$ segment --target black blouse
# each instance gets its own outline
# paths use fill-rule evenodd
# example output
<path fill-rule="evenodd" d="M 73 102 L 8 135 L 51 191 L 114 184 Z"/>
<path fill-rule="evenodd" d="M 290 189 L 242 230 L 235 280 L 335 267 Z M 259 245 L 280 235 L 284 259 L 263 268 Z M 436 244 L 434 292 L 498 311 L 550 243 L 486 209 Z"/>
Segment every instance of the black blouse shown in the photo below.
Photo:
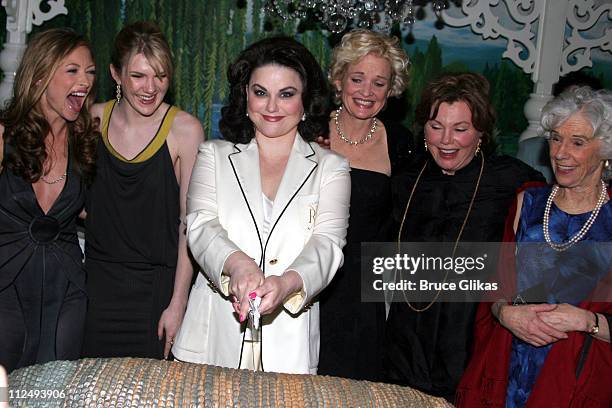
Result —
<path fill-rule="evenodd" d="M 470 303 L 434 303 L 426 312 L 414 312 L 399 298 L 391 306 L 386 326 L 385 349 L 385 369 L 388 380 L 417 388 L 452 401 L 456 387 L 469 358 L 476 304 Z M 402 242 L 455 242 L 469 207 L 481 168 L 480 155 L 453 175 L 444 175 L 428 153 L 417 154 L 404 170 L 394 175 L 392 182 L 393 206 L 392 216 L 396 235 L 411 191 L 418 175 L 425 164 L 425 169 L 415 191 L 402 231 Z M 471 212 L 461 236 L 461 242 L 498 242 L 502 240 L 507 213 L 519 187 L 530 181 L 545 181 L 541 174 L 519 160 L 503 155 L 490 155 L 485 157 L 484 168 L 479 187 Z"/>

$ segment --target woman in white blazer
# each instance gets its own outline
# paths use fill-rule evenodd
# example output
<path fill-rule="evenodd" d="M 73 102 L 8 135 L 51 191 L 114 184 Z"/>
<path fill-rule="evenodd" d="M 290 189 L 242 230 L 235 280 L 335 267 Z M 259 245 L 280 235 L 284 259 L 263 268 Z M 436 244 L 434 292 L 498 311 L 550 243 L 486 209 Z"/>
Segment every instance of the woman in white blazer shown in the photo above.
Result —
<path fill-rule="evenodd" d="M 187 240 L 192 253 L 202 270 L 191 292 L 186 314 L 173 348 L 173 354 L 180 360 L 237 368 L 261 369 L 265 371 L 316 374 L 319 345 L 319 311 L 315 296 L 328 285 L 343 260 L 342 249 L 345 243 L 350 193 L 349 167 L 346 160 L 312 142 L 319 135 L 328 133 L 327 87 L 324 77 L 316 60 L 303 45 L 290 38 L 272 38 L 257 42 L 242 52 L 228 71 L 230 86 L 229 104 L 223 108 L 220 129 L 225 139 L 202 143 L 192 176 L 187 201 Z M 261 327 L 257 332 L 247 328 L 249 297 L 260 296 Z"/>

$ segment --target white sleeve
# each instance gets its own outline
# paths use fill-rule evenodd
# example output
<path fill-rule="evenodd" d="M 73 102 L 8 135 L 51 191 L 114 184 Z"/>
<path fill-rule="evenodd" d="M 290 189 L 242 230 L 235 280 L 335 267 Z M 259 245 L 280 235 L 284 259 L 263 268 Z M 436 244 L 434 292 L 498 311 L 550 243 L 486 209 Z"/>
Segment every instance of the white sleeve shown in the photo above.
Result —
<path fill-rule="evenodd" d="M 326 163 L 325 174 L 322 181 L 316 218 L 313 233 L 298 257 L 287 269 L 295 271 L 302 277 L 303 287 L 301 291 L 294 294 L 285 301 L 284 306 L 291 313 L 298 313 L 305 305 L 309 304 L 314 297 L 330 283 L 338 268 L 342 266 L 343 260 L 343 254 L 342 249 L 346 243 L 346 235 L 348 224 L 351 186 L 348 161 L 333 155 Z"/>
<path fill-rule="evenodd" d="M 187 241 L 192 254 L 197 262 L 216 287 L 225 295 L 229 295 L 229 277 L 222 274 L 224 264 L 228 256 L 240 249 L 228 237 L 227 231 L 221 226 L 218 216 L 218 207 L 216 189 L 215 145 L 210 142 L 205 142 L 199 146 L 199 152 L 193 170 L 187 195 Z"/>

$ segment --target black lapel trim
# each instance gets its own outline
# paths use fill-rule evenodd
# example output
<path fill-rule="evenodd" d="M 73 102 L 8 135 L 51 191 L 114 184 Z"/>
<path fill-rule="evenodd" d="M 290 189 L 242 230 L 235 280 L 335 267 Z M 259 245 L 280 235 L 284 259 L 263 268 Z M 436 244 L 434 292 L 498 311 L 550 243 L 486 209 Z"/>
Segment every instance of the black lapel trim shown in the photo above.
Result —
<path fill-rule="evenodd" d="M 232 156 L 242 151 L 235 144 L 234 147 L 237 151 L 228 155 L 228 159 L 230 163 L 244 200 L 246 204 L 250 214 L 257 233 L 258 238 L 260 246 L 261 253 L 261 257 L 259 263 L 259 267 L 262 268 L 263 261 L 264 257 L 264 250 L 259 229 L 258 228 L 257 223 L 243 188 L 241 184 L 235 168 L 234 164 L 232 160 Z"/>
<path fill-rule="evenodd" d="M 273 232 L 280 219 L 281 219 L 284 213 L 295 197 L 310 177 L 314 171 L 318 166 L 318 162 L 311 160 L 311 162 L 315 164 L 314 166 L 303 181 L 300 186 L 293 195 L 287 203 L 279 215 L 274 224 L 270 230 L 262 253 L 262 262 L 264 258 L 265 260 L 265 255 L 268 243 Z M 304 157 L 309 158 L 316 154 L 315 153 L 310 144 L 311 143 L 307 143 L 311 150 L 311 154 Z M 265 263 L 260 267 L 265 274 Z"/>

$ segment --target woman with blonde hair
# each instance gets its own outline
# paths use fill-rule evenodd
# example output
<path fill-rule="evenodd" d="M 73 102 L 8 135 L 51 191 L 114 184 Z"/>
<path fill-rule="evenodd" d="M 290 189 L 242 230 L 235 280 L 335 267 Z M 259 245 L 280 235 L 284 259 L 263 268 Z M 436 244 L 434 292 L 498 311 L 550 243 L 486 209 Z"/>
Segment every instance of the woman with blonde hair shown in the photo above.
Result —
<path fill-rule="evenodd" d="M 96 125 L 88 113 L 95 76 L 95 66 L 89 43 L 84 37 L 68 29 L 52 29 L 38 34 L 31 39 L 15 77 L 14 94 L 7 108 L 0 113 L 0 155 L 2 162 L 0 173 L 0 292 L 0 362 L 9 372 L 16 368 L 57 359 L 79 358 L 86 307 L 85 274 L 82 268 L 82 254 L 77 239 L 76 220 L 85 202 L 85 186 L 93 180 L 95 172 Z"/>
<path fill-rule="evenodd" d="M 151 22 L 136 22 L 124 27 L 116 37 L 110 65 L 111 74 L 116 83 L 116 99 L 93 106 L 92 114 L 101 121 L 102 137 L 98 147 L 98 176 L 88 193 L 86 227 L 86 268 L 88 275 L 89 306 L 83 355 L 95 357 L 133 356 L 156 358 L 167 357 L 185 311 L 193 270 L 188 254 L 185 239 L 185 208 L 187 188 L 199 144 L 203 139 L 203 130 L 197 118 L 164 101 L 173 73 L 172 55 L 167 42 L 159 28 Z"/>
<path fill-rule="evenodd" d="M 408 83 L 409 61 L 397 38 L 371 31 L 359 29 L 347 33 L 334 49 L 328 77 L 335 91 L 335 100 L 339 107 L 331 114 L 329 142 L 331 149 L 347 158 L 350 164 L 352 190 L 347 245 L 344 250 L 346 262 L 328 288 L 321 294 L 321 350 L 319 370 L 322 374 L 335 375 L 359 379 L 382 380 L 381 342 L 385 312 L 383 303 L 361 303 L 360 276 L 361 242 L 389 241 L 384 226 L 391 207 L 391 190 L 390 177 L 409 156 L 412 149 L 412 134 L 398 123 L 382 122 L 378 116 L 386 105 L 388 97 L 400 97 Z"/>

